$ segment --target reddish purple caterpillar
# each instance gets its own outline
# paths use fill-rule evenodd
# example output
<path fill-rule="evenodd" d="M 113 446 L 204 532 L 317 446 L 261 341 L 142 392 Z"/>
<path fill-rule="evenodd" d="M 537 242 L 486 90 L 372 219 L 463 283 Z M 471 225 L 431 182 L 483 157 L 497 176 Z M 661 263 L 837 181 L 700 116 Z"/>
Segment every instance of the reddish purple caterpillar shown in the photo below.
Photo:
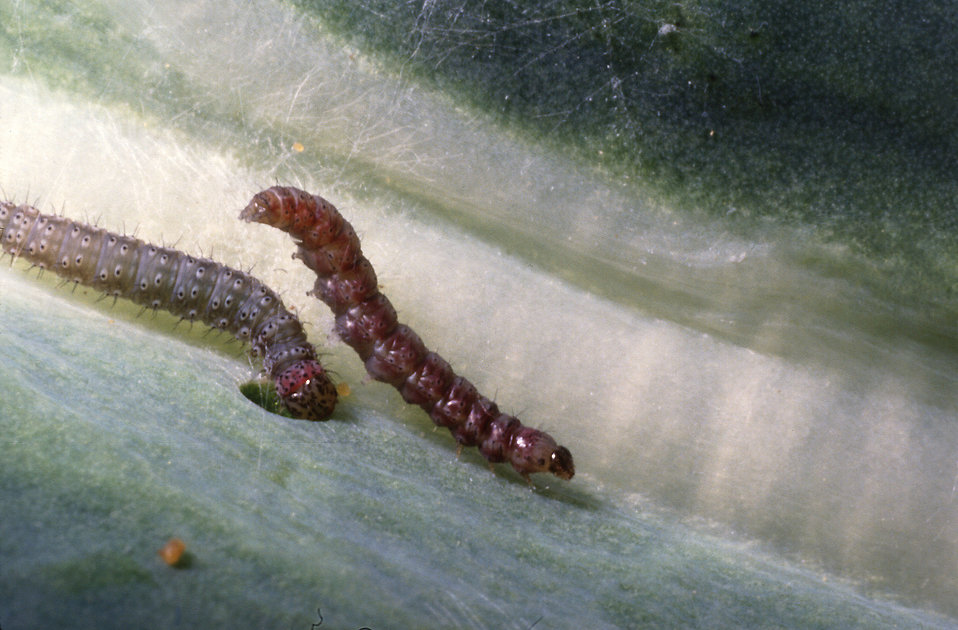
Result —
<path fill-rule="evenodd" d="M 468 380 L 455 374 L 447 361 L 427 348 L 415 331 L 398 322 L 396 312 L 388 299 L 379 292 L 376 275 L 371 264 L 362 254 L 359 240 L 353 228 L 330 203 L 321 197 L 290 187 L 273 187 L 257 194 L 240 215 L 243 220 L 265 223 L 288 232 L 299 246 L 296 255 L 319 276 L 311 294 L 325 302 L 336 315 L 336 330 L 340 337 L 358 353 L 370 375 L 375 379 L 393 385 L 407 402 L 421 406 L 437 425 L 449 428 L 460 447 L 476 445 L 487 460 L 494 463 L 508 461 L 526 480 L 531 473 L 550 472 L 563 479 L 571 479 L 574 474 L 573 459 L 569 451 L 544 432 L 522 425 L 517 418 L 500 412 L 494 402 L 479 393 Z"/>
<path fill-rule="evenodd" d="M 89 286 L 111 296 L 123 297 L 153 310 L 161 308 L 190 321 L 198 319 L 215 328 L 227 331 L 241 341 L 249 342 L 253 356 L 263 356 L 264 369 L 274 381 L 280 399 L 293 417 L 315 420 L 325 420 L 333 411 L 337 398 L 336 389 L 318 361 L 297 317 L 287 311 L 279 297 L 263 283 L 246 273 L 203 258 L 195 258 L 177 250 L 151 245 L 133 237 L 121 235 L 59 216 L 44 214 L 31 206 L 0 202 L 0 252 L 24 258 L 38 268 L 50 270 L 67 281 Z"/>

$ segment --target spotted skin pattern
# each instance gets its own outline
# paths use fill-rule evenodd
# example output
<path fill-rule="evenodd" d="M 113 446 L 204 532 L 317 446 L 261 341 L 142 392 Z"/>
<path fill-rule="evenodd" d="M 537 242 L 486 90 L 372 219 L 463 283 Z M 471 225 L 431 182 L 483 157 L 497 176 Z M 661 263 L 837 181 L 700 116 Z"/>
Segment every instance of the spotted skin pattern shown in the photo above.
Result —
<path fill-rule="evenodd" d="M 371 377 L 394 386 L 406 401 L 424 409 L 436 424 L 450 429 L 459 446 L 477 446 L 481 454 L 492 463 L 509 462 L 516 471 L 528 480 L 532 473 L 550 472 L 563 479 L 571 479 L 575 473 L 572 454 L 546 433 L 523 425 L 513 416 L 500 412 L 496 404 L 478 392 L 468 380 L 456 374 L 445 359 L 429 350 L 414 331 L 398 321 L 396 312 L 388 299 L 379 291 L 375 271 L 362 252 L 356 232 L 331 203 L 320 197 L 292 187 L 273 187 L 256 194 L 240 215 L 245 221 L 264 223 L 288 232 L 299 246 L 295 256 L 316 273 L 317 279 L 311 294 L 326 303 L 336 316 L 336 330 L 341 339 L 358 353 Z"/>
<path fill-rule="evenodd" d="M 51 271 L 65 280 L 96 289 L 109 296 L 125 298 L 152 310 L 162 309 L 189 321 L 199 320 L 249 343 L 253 356 L 263 356 L 264 370 L 275 383 L 283 404 L 294 417 L 313 420 L 325 420 L 333 411 L 337 398 L 336 389 L 317 359 L 314 348 L 309 344 L 298 318 L 287 310 L 278 296 L 260 281 L 246 273 L 204 258 L 197 258 L 173 249 L 151 245 L 133 237 L 118 234 L 59 216 L 42 213 L 32 206 L 0 202 L 0 253 L 27 260 L 35 267 Z"/>

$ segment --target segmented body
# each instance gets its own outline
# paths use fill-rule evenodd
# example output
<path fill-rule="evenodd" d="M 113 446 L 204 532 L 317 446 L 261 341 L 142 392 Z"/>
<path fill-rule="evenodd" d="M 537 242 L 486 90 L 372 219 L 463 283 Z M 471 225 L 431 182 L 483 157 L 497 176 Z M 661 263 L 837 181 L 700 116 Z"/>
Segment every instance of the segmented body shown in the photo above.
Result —
<path fill-rule="evenodd" d="M 363 255 L 355 230 L 330 203 L 321 197 L 290 187 L 273 187 L 257 194 L 240 215 L 244 220 L 266 223 L 289 233 L 299 246 L 296 256 L 318 275 L 312 294 L 327 304 L 336 316 L 336 330 L 339 336 L 359 354 L 370 377 L 394 386 L 406 401 L 422 407 L 437 425 L 447 427 L 461 446 L 476 446 L 489 462 L 508 462 L 523 476 L 539 472 L 550 472 L 566 480 L 575 475 L 572 454 L 546 433 L 523 425 L 513 416 L 500 412 L 496 404 L 478 392 L 468 380 L 455 374 L 448 362 L 435 352 L 428 350 L 418 335 L 407 326 L 398 322 L 396 311 L 386 296 L 379 292 L 376 275 L 371 264 Z"/>
<path fill-rule="evenodd" d="M 49 270 L 66 280 L 94 288 L 110 296 L 126 298 L 147 308 L 163 309 L 190 321 L 197 320 L 230 333 L 250 345 L 252 354 L 263 357 L 264 369 L 274 381 L 282 401 L 293 416 L 320 421 L 330 415 L 336 403 L 336 390 L 318 361 L 297 317 L 287 311 L 279 297 L 260 281 L 246 273 L 204 258 L 197 258 L 173 249 L 152 245 L 135 238 L 39 211 L 31 206 L 0 202 L 0 247 L 3 253 L 23 258 L 39 268 Z"/>

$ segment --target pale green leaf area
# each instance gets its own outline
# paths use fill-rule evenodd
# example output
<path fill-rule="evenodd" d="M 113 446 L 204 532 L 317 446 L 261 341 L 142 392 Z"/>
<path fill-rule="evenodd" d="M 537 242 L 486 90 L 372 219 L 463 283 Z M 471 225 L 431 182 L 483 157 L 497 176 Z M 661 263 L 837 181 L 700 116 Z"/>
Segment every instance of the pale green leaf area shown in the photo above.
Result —
<path fill-rule="evenodd" d="M 245 372 L 235 359 L 145 325 L 124 313 L 116 317 L 6 271 L 0 283 L 4 298 L 0 312 L 4 342 L 3 451 L 0 475 L 5 514 L 0 522 L 0 578 L 4 626 L 117 627 L 308 627 L 318 606 L 335 627 L 530 627 L 538 620 L 547 627 L 727 626 L 775 624 L 785 627 L 894 627 L 919 621 L 940 628 L 945 621 L 861 598 L 847 586 L 828 585 L 826 575 L 791 567 L 748 546 L 699 533 L 657 512 L 613 500 L 590 482 L 574 485 L 547 483 L 533 491 L 517 478 L 491 475 L 470 456 L 457 462 L 448 445 L 375 409 L 344 403 L 329 423 L 296 422 L 263 412 L 242 399 L 234 385 Z M 189 561 L 184 569 L 167 568 L 155 553 L 173 535 L 188 541 Z"/>
<path fill-rule="evenodd" d="M 429 82 L 381 50 L 364 49 L 323 19 L 276 2 L 0 2 L 0 184 L 4 197 L 246 268 L 273 287 L 300 316 L 330 371 L 353 389 L 327 423 L 310 423 L 269 415 L 237 390 L 260 368 L 224 336 L 66 285 L 19 262 L 0 271 L 0 627 L 173 627 L 308 628 L 324 616 L 323 628 L 851 628 L 954 627 L 958 594 L 958 360 L 952 285 L 928 294 L 954 261 L 946 210 L 909 228 L 929 232 L 920 257 L 862 246 L 882 230 L 843 219 L 841 229 L 795 220 L 795 197 L 769 183 L 756 208 L 742 202 L 727 221 L 706 205 L 717 180 L 661 182 L 653 169 L 626 183 L 604 159 L 587 160 L 579 144 L 507 123 L 441 81 Z M 491 472 L 472 448 L 457 458 L 453 439 L 386 385 L 368 381 L 352 351 L 334 339 L 329 310 L 305 294 L 314 281 L 284 233 L 236 219 L 254 192 L 275 183 L 296 184 L 331 199 L 355 227 L 400 318 L 505 410 L 557 437 L 575 455 L 577 472 L 571 483 L 536 475 L 532 488 L 504 465 Z M 954 206 L 943 171 L 925 169 L 922 201 L 904 209 L 921 216 L 930 198 Z M 761 163 L 764 153 L 748 143 L 722 172 L 731 186 L 752 187 L 740 164 Z M 802 162 L 815 121 L 801 121 L 774 153 Z M 901 156 L 861 164 L 855 191 L 868 191 Z M 172 536 L 187 541 L 187 566 L 168 568 L 155 553 Z M 708 23 L 682 24 L 688 33 L 715 33 L 724 9 L 699 12 Z M 866 102 L 883 92 L 829 76 L 824 88 L 854 90 Z M 794 191 L 840 202 L 841 191 L 795 180 Z M 652 119 L 642 128 L 662 138 L 676 121 Z M 900 284 L 919 277 L 917 307 Z M 378 15 L 369 1 L 356 4 L 362 19 Z M 676 86 L 680 72 L 663 74 L 663 91 Z M 841 136 L 821 151 L 842 154 Z M 424 2 L 420 27 L 436 18 Z"/>

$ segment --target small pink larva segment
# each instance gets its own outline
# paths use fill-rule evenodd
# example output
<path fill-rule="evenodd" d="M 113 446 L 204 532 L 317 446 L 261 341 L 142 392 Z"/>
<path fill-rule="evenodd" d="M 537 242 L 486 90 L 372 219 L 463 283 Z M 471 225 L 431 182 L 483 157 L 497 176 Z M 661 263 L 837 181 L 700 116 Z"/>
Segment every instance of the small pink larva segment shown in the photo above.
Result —
<path fill-rule="evenodd" d="M 282 401 L 295 417 L 314 420 L 327 419 L 336 403 L 336 389 L 316 359 L 315 349 L 308 342 L 299 319 L 287 310 L 277 294 L 251 275 L 208 259 L 194 257 L 174 249 L 155 246 L 137 239 L 57 216 L 44 214 L 31 206 L 0 202 L 0 253 L 23 258 L 38 268 L 50 270 L 67 281 L 92 287 L 114 297 L 123 297 L 152 310 L 163 309 L 189 321 L 200 320 L 211 326 L 228 332 L 251 347 L 251 354 L 263 357 L 264 370 L 275 380 Z"/>
<path fill-rule="evenodd" d="M 404 400 L 409 403 L 422 406 L 441 399 L 448 390 L 453 380 L 456 376 L 451 367 L 441 356 L 434 352 L 428 352 L 419 366 L 406 379 L 399 389 Z"/>
<path fill-rule="evenodd" d="M 422 363 L 428 351 L 422 341 L 416 333 L 403 324 L 398 324 L 393 332 L 374 341 L 372 353 L 365 361 L 366 370 L 374 379 L 387 383 L 401 390 L 407 378 Z"/>
<path fill-rule="evenodd" d="M 335 329 L 340 338 L 357 352 L 364 362 L 372 352 L 374 342 L 383 337 L 398 325 L 397 313 L 387 298 L 381 292 L 376 295 L 364 301 L 360 304 L 352 306 L 336 318 Z"/>
<path fill-rule="evenodd" d="M 421 406 L 437 425 L 449 428 L 460 447 L 477 446 L 481 454 L 492 463 L 507 462 L 528 481 L 530 474 L 548 472 L 568 481 L 575 474 L 572 454 L 546 433 L 523 425 L 514 417 L 500 412 L 495 403 L 480 394 L 468 380 L 457 375 L 442 357 L 428 349 L 412 329 L 398 322 L 395 310 L 387 298 L 379 292 L 373 267 L 363 255 L 354 229 L 330 203 L 321 197 L 292 187 L 273 187 L 256 194 L 239 216 L 246 221 L 264 223 L 288 232 L 298 245 L 297 257 L 316 273 L 317 279 L 311 294 L 326 303 L 336 316 L 335 328 L 341 339 L 355 350 L 374 379 L 393 385 L 407 402 Z"/>

